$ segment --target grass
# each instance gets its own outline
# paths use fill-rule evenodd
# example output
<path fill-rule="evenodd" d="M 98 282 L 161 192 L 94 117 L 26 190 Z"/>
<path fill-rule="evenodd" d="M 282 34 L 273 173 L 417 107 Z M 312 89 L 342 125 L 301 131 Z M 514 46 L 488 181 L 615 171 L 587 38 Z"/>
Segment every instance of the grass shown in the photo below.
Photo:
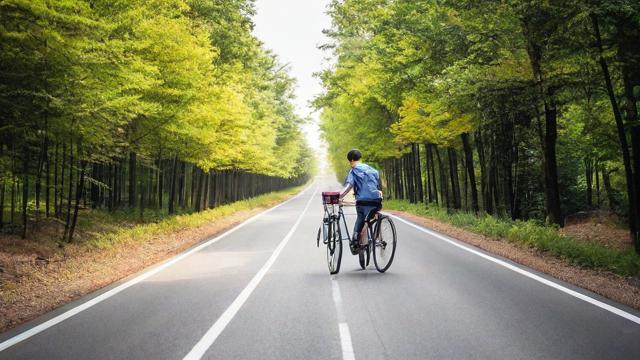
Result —
<path fill-rule="evenodd" d="M 247 211 L 258 208 L 264 208 L 272 206 L 299 192 L 305 185 L 267 194 L 244 200 L 220 206 L 197 213 L 181 214 L 170 216 L 163 216 L 157 215 L 153 222 L 138 224 L 134 226 L 101 232 L 92 237 L 87 240 L 88 245 L 100 248 L 108 248 L 118 244 L 133 242 L 144 242 L 156 237 L 187 229 L 199 227 L 209 222 L 232 215 L 238 212 Z M 127 218 L 126 216 L 116 215 L 118 217 Z"/>
<path fill-rule="evenodd" d="M 640 276 L 640 257 L 632 251 L 624 251 L 606 247 L 597 242 L 578 240 L 561 234 L 557 227 L 544 224 L 534 220 L 524 221 L 498 218 L 490 215 L 477 215 L 461 212 L 450 213 L 445 209 L 434 206 L 426 206 L 422 204 L 411 204 L 407 201 L 395 200 L 385 201 L 385 208 L 402 211 L 416 215 L 433 219 L 479 234 L 494 238 L 501 239 L 522 246 L 533 248 L 565 260 L 570 263 L 589 268 L 607 270 L 623 276 Z"/>

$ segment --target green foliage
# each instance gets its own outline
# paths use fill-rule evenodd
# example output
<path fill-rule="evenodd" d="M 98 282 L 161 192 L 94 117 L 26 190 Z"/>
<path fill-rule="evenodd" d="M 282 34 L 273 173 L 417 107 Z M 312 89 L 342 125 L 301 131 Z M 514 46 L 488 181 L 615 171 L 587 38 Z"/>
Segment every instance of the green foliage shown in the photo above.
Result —
<path fill-rule="evenodd" d="M 458 209 L 462 206 L 515 219 L 548 219 L 560 225 L 568 214 L 602 208 L 628 216 L 631 232 L 640 254 L 640 226 L 637 222 L 640 200 L 630 199 L 636 191 L 640 159 L 637 153 L 624 162 L 622 154 L 640 148 L 637 93 L 640 83 L 638 72 L 640 21 L 640 6 L 637 1 L 449 0 L 442 1 L 428 0 L 336 0 L 331 3 L 329 13 L 333 20 L 326 49 L 331 51 L 335 61 L 332 67 L 318 74 L 326 90 L 314 103 L 321 112 L 321 128 L 328 147 L 331 163 L 340 180 L 346 172 L 345 152 L 351 148 L 360 147 L 368 161 L 379 165 L 393 197 L 432 202 Z M 596 47 L 596 22 L 602 44 Z M 431 151 L 435 157 L 425 162 Z M 476 188 L 478 194 L 468 190 L 470 186 Z"/>
<path fill-rule="evenodd" d="M 254 0 L 207 1 L 195 0 L 0 0 L 0 228 L 9 223 L 12 230 L 19 227 L 25 238 L 31 219 L 40 220 L 41 202 L 46 202 L 45 214 L 65 220 L 64 237 L 71 241 L 81 203 L 87 204 L 89 187 L 92 207 L 104 206 L 113 211 L 124 204 L 131 209 L 138 206 L 141 215 L 150 215 L 143 208 L 168 206 L 168 212 L 176 213 L 176 206 L 198 210 L 300 183 L 313 171 L 312 154 L 299 127 L 302 121 L 294 112 L 293 97 L 294 81 L 274 54 L 270 53 L 252 33 Z M 3 217 L 9 203 L 9 222 Z"/>
<path fill-rule="evenodd" d="M 2 105 L 0 125 L 4 141 L 12 137 L 15 143 L 26 143 L 34 147 L 46 137 L 52 142 L 82 142 L 82 159 L 106 163 L 130 150 L 147 157 L 171 159 L 176 153 L 181 160 L 196 163 L 205 170 L 232 168 L 254 173 L 284 177 L 296 177 L 309 170 L 295 167 L 308 151 L 298 127 L 301 121 L 294 112 L 292 103 L 294 82 L 274 55 L 263 49 L 252 33 L 253 1 L 239 0 L 220 3 L 193 0 L 115 1 L 34 1 L 8 0 L 0 3 L 0 61 L 0 101 Z"/>
<path fill-rule="evenodd" d="M 397 200 L 385 201 L 385 208 L 407 212 L 416 215 L 430 218 L 462 228 L 481 235 L 503 240 L 523 246 L 533 248 L 565 260 L 573 264 L 590 268 L 607 270 L 623 276 L 636 276 L 640 274 L 640 258 L 631 251 L 622 251 L 606 247 L 593 241 L 581 241 L 560 234 L 557 227 L 542 224 L 534 220 L 522 221 L 517 221 L 486 215 L 478 216 L 464 212 L 450 213 L 437 206 L 426 206 L 419 204 L 411 204 L 405 201 Z"/>

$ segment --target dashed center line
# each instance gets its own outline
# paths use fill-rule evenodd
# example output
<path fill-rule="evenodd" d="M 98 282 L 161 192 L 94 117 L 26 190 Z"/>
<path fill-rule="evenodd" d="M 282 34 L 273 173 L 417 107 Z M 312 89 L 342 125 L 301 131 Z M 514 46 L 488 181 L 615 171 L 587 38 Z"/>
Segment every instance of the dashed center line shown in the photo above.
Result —
<path fill-rule="evenodd" d="M 222 332 L 231 321 L 264 277 L 278 257 L 298 227 L 309 207 L 317 192 L 316 188 L 299 217 L 292 227 L 283 239 L 278 245 L 268 260 L 222 315 L 218 319 L 184 358 L 184 360 L 196 360 L 200 359 L 216 340 Z"/>
<path fill-rule="evenodd" d="M 336 277 L 331 277 L 332 288 L 332 292 L 334 303 L 335 303 L 338 321 L 342 352 L 343 360 L 355 360 L 355 356 L 352 344 L 350 332 L 349 327 L 346 321 L 342 304 L 342 298 L 338 282 Z"/>

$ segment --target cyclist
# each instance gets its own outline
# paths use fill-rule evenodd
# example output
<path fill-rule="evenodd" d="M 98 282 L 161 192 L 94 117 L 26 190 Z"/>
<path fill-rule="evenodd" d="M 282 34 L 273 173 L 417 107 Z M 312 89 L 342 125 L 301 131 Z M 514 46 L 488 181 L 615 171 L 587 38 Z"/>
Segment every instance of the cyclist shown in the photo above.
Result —
<path fill-rule="evenodd" d="M 380 180 L 378 171 L 366 164 L 360 163 L 362 155 L 358 149 L 353 149 L 348 152 L 347 157 L 351 168 L 346 180 L 345 189 L 341 192 L 340 199 L 344 198 L 353 188 L 356 201 L 356 205 L 357 219 L 355 223 L 353 237 L 350 243 L 350 249 L 353 254 L 357 253 L 359 238 L 363 230 L 365 221 L 367 217 L 381 209 L 382 205 L 382 194 Z"/>

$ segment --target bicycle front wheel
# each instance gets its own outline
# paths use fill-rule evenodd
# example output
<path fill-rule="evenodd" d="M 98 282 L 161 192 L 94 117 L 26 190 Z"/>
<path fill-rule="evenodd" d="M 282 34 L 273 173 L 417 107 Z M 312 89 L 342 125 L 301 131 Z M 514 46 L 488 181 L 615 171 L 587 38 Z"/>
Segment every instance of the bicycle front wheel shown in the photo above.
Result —
<path fill-rule="evenodd" d="M 394 258 L 397 242 L 397 238 L 395 226 L 392 221 L 388 216 L 381 216 L 377 222 L 374 232 L 373 251 L 373 257 L 375 266 L 378 271 L 382 273 L 386 271 L 390 266 Z"/>
<path fill-rule="evenodd" d="M 332 221 L 328 224 L 328 228 L 327 249 L 327 261 L 330 274 L 337 274 L 340 269 L 342 254 L 342 246 L 341 235 L 339 227 L 337 223 Z"/>

